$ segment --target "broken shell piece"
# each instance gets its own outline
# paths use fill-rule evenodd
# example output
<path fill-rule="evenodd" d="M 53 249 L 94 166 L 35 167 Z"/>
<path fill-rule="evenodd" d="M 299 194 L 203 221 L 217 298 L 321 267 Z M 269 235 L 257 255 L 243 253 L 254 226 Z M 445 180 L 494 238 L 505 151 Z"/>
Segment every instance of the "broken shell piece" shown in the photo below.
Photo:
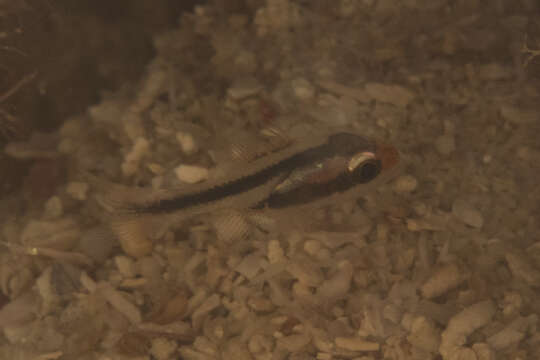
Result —
<path fill-rule="evenodd" d="M 208 169 L 203 167 L 191 165 L 185 165 L 183 164 L 174 169 L 175 174 L 178 179 L 183 182 L 190 184 L 201 182 L 207 179 L 209 173 Z"/>
<path fill-rule="evenodd" d="M 38 247 L 44 247 L 59 250 L 68 250 L 74 247 L 80 236 L 80 227 L 71 219 L 68 218 L 54 221 L 30 221 L 22 232 L 21 239 L 22 243 L 29 248 Z"/>
<path fill-rule="evenodd" d="M 411 218 L 406 220 L 408 230 L 413 232 L 426 230 L 431 231 L 443 231 L 447 229 L 450 215 L 446 214 L 442 213 L 443 214 L 429 214 L 422 218 L 415 219 Z"/>
<path fill-rule="evenodd" d="M 346 295 L 349 291 L 353 274 L 353 265 L 347 260 L 343 260 L 338 265 L 338 271 L 330 278 L 324 281 L 319 287 L 317 291 L 317 295 L 326 298 L 339 299 Z"/>
<path fill-rule="evenodd" d="M 310 82 L 303 78 L 299 78 L 294 80 L 293 80 L 291 86 L 292 84 L 293 91 L 297 98 L 301 100 L 305 101 L 309 100 L 313 98 L 315 93 L 315 89 L 314 87 Z"/>
<path fill-rule="evenodd" d="M 213 294 L 204 301 L 193 313 L 191 317 L 195 328 L 201 323 L 203 317 L 221 305 L 221 297 L 217 294 Z"/>
<path fill-rule="evenodd" d="M 472 349 L 476 355 L 477 360 L 496 360 L 496 356 L 494 351 L 488 344 L 484 343 L 475 343 L 472 347 Z"/>
<path fill-rule="evenodd" d="M 491 336 L 487 339 L 487 343 L 495 350 L 500 351 L 513 345 L 517 345 L 526 335 L 527 329 L 529 326 L 527 318 L 519 316 L 516 320 L 513 321 L 497 333 Z M 530 315 L 534 318 L 536 315 Z M 537 320 L 532 320 L 535 322 Z"/>
<path fill-rule="evenodd" d="M 481 228 L 483 225 L 483 217 L 481 213 L 470 204 L 466 201 L 461 199 L 457 199 L 452 206 L 452 212 L 454 216 L 467 225 L 476 228 Z"/>
<path fill-rule="evenodd" d="M 246 78 L 240 79 L 235 82 L 232 86 L 227 89 L 227 94 L 231 99 L 236 100 L 241 100 L 254 95 L 258 93 L 262 88 L 262 87 L 255 78 Z"/>
<path fill-rule="evenodd" d="M 56 150 L 58 139 L 57 134 L 34 133 L 28 142 L 11 142 L 6 145 L 4 149 L 5 153 L 8 155 L 18 159 L 54 159 L 60 155 Z"/>
<path fill-rule="evenodd" d="M 307 286 L 315 287 L 319 285 L 324 281 L 324 277 L 320 268 L 310 261 L 306 260 L 302 261 L 298 261 L 292 262 L 288 265 L 286 270 L 296 279 L 301 283 Z"/>
<path fill-rule="evenodd" d="M 528 284 L 532 286 L 536 286 L 540 285 L 540 272 L 533 267 L 521 256 L 515 254 L 509 253 L 505 255 L 508 266 L 513 276 L 519 278 L 523 280 Z"/>
<path fill-rule="evenodd" d="M 45 219 L 56 219 L 62 216 L 63 214 L 63 205 L 61 199 L 57 196 L 53 196 L 45 203 L 44 214 L 45 215 L 43 215 Z"/>
<path fill-rule="evenodd" d="M 415 94 L 408 89 L 399 85 L 390 85 L 378 83 L 369 83 L 365 85 L 365 89 L 368 95 L 375 100 L 383 103 L 387 103 L 402 107 L 404 107 L 414 100 Z"/>
<path fill-rule="evenodd" d="M 122 171 L 125 176 L 131 176 L 135 174 L 139 168 L 140 163 L 143 157 L 148 153 L 150 149 L 150 145 L 148 141 L 142 137 L 138 137 L 135 141 L 129 153 L 125 157 L 121 167 Z"/>
<path fill-rule="evenodd" d="M 261 268 L 261 265 L 263 260 L 261 256 L 256 254 L 250 254 L 242 259 L 242 260 L 234 269 L 248 279 L 253 279 L 257 274 Z"/>
<path fill-rule="evenodd" d="M 274 264 L 279 263 L 285 261 L 285 257 L 283 248 L 282 248 L 280 243 L 278 240 L 274 239 L 275 240 L 271 240 L 268 242 L 267 253 L 267 257 L 270 264 Z"/>
<path fill-rule="evenodd" d="M 454 152 L 456 147 L 455 143 L 455 139 L 453 135 L 451 134 L 447 134 L 437 137 L 434 143 L 436 149 L 438 153 L 442 155 L 447 156 Z"/>
<path fill-rule="evenodd" d="M 140 323 L 142 321 L 142 317 L 140 311 L 136 306 L 126 299 L 122 293 L 113 288 L 111 285 L 104 283 L 99 285 L 99 291 L 103 296 L 116 310 L 122 314 L 133 323 L 136 324 Z"/>
<path fill-rule="evenodd" d="M 412 321 L 411 328 L 411 333 L 407 336 L 407 340 L 414 346 L 428 352 L 432 353 L 436 353 L 440 345 L 440 336 L 439 332 L 435 326 L 432 321 L 429 320 L 422 316 L 418 316 Z"/>
<path fill-rule="evenodd" d="M 294 334 L 288 336 L 282 337 L 277 340 L 277 346 L 283 348 L 292 353 L 300 351 L 305 347 L 311 342 L 311 338 L 304 334 Z"/>
<path fill-rule="evenodd" d="M 417 188 L 418 182 L 413 176 L 409 175 L 404 175 L 400 176 L 394 181 L 393 186 L 395 192 L 398 193 L 409 193 L 413 191 Z"/>
<path fill-rule="evenodd" d="M 111 228 L 116 235 L 119 241 L 121 246 L 125 253 L 136 258 L 141 258 L 151 253 L 153 248 L 152 241 L 147 236 L 143 224 L 135 219 L 130 221 L 116 221 L 111 223 Z"/>
<path fill-rule="evenodd" d="M 151 319 L 151 322 L 162 325 L 171 323 L 180 319 L 185 315 L 188 308 L 188 301 L 187 294 L 182 291 L 170 299 L 167 303 L 162 311 L 156 316 Z"/>
<path fill-rule="evenodd" d="M 442 267 L 435 271 L 432 275 L 424 284 L 421 289 L 423 297 L 427 299 L 431 299 L 439 296 L 443 294 L 452 289 L 456 288 L 464 279 L 457 265 L 453 264 L 449 264 Z"/>
<path fill-rule="evenodd" d="M 114 258 L 116 266 L 120 273 L 125 277 L 130 278 L 135 276 L 135 265 L 133 260 L 125 256 L 117 256 Z"/>
<path fill-rule="evenodd" d="M 335 343 L 337 347 L 351 351 L 359 352 L 360 351 L 378 351 L 380 347 L 378 343 L 367 341 L 359 337 L 335 337 Z"/>
<path fill-rule="evenodd" d="M 464 309 L 450 319 L 446 328 L 441 335 L 441 344 L 438 350 L 444 359 L 452 359 L 451 355 L 455 352 L 460 350 L 462 346 L 466 343 L 468 336 L 478 329 L 486 325 L 490 322 L 496 311 L 496 307 L 489 299 L 472 305 Z"/>
<path fill-rule="evenodd" d="M 66 192 L 72 197 L 77 200 L 81 201 L 86 200 L 89 187 L 90 186 L 86 183 L 82 182 L 71 182 L 67 185 L 66 189 Z"/>
<path fill-rule="evenodd" d="M 176 135 L 176 139 L 180 145 L 183 152 L 188 155 L 195 153 L 197 150 L 197 146 L 193 136 L 189 133 L 181 132 L 177 132 Z"/>
<path fill-rule="evenodd" d="M 167 360 L 172 358 L 171 356 L 175 353 L 178 346 L 175 341 L 167 339 L 163 337 L 159 337 L 151 340 L 151 344 L 150 353 L 158 360 Z"/>

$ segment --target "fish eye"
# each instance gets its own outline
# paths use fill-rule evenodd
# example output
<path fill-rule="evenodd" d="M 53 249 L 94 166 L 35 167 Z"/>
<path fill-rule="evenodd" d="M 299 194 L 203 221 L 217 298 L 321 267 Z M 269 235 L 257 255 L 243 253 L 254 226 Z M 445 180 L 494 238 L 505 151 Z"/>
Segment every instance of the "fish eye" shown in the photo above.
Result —
<path fill-rule="evenodd" d="M 353 178 L 356 183 L 366 183 L 372 180 L 380 173 L 381 165 L 379 161 L 372 159 L 368 159 L 370 160 L 366 160 L 354 168 L 351 174 Z"/>

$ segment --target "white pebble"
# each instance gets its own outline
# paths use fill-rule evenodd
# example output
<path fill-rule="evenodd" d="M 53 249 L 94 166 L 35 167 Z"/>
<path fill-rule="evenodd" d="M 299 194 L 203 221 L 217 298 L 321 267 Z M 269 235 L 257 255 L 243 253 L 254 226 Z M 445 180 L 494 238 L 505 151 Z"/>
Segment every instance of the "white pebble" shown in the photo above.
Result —
<path fill-rule="evenodd" d="M 90 186 L 86 183 L 82 182 L 70 182 L 67 186 L 66 191 L 69 195 L 73 197 L 74 199 L 83 201 L 87 198 L 87 194 L 89 187 Z"/>
<path fill-rule="evenodd" d="M 299 78 L 292 81 L 292 87 L 295 95 L 298 99 L 303 100 L 308 100 L 312 99 L 315 93 L 315 89 L 314 87 L 310 82 L 303 78 Z"/>
<path fill-rule="evenodd" d="M 180 145 L 182 150 L 184 153 L 189 155 L 195 153 L 197 149 L 196 143 L 192 135 L 188 133 L 182 132 L 177 132 L 176 135 L 176 139 Z"/>
<path fill-rule="evenodd" d="M 192 184 L 200 182 L 206 180 L 208 177 L 208 169 L 203 167 L 191 165 L 180 165 L 174 170 L 177 178 L 183 182 Z"/>
<path fill-rule="evenodd" d="M 449 155 L 455 151 L 455 140 L 453 136 L 449 135 L 442 135 L 435 140 L 435 147 L 438 152 L 442 155 Z"/>
<path fill-rule="evenodd" d="M 481 228 L 483 225 L 483 217 L 481 213 L 471 205 L 464 200 L 458 199 L 452 204 L 452 211 L 453 215 L 464 223 L 472 227 L 477 228 Z"/>
<path fill-rule="evenodd" d="M 418 182 L 413 176 L 409 175 L 402 175 L 397 178 L 394 182 L 393 187 L 395 192 L 398 193 L 409 193 L 413 191 L 417 188 Z"/>

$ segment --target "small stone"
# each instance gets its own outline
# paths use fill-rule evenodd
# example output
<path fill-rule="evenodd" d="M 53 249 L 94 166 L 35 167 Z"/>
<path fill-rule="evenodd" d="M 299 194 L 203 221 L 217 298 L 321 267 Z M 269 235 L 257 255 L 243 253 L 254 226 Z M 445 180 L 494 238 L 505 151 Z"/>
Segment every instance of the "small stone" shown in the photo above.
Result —
<path fill-rule="evenodd" d="M 82 182 L 71 182 L 67 185 L 66 190 L 66 192 L 72 197 L 77 200 L 81 201 L 86 200 L 89 187 L 90 186 L 86 183 Z"/>
<path fill-rule="evenodd" d="M 455 151 L 455 140 L 453 136 L 449 135 L 443 135 L 438 137 L 435 141 L 435 147 L 438 153 L 445 156 L 449 155 Z"/>
<path fill-rule="evenodd" d="M 107 260 L 112 252 L 116 242 L 114 236 L 115 236 L 111 229 L 107 226 L 99 226 L 86 230 L 81 234 L 78 246 L 81 252 L 99 263 L 101 263 Z"/>
<path fill-rule="evenodd" d="M 519 278 L 523 280 L 528 284 L 532 286 L 540 286 L 540 272 L 532 265 L 529 262 L 524 256 L 520 256 L 516 254 L 512 253 L 508 253 L 505 255 L 505 259 L 511 272 L 514 277 Z"/>
<path fill-rule="evenodd" d="M 315 93 L 315 89 L 314 87 L 310 82 L 303 78 L 299 78 L 292 81 L 292 86 L 295 96 L 299 99 L 304 101 L 309 100 L 313 98 Z"/>
<path fill-rule="evenodd" d="M 30 221 L 25 227 L 21 235 L 21 241 L 25 246 L 32 247 L 43 247 L 61 250 L 70 250 L 79 241 L 80 235 L 80 227 L 76 222 L 69 218 L 50 221 Z"/>
<path fill-rule="evenodd" d="M 293 278 L 297 279 L 299 282 L 308 286 L 317 286 L 321 284 L 324 280 L 324 276 L 320 268 L 314 264 L 305 260 L 304 262 L 291 262 L 287 267 L 287 271 L 291 274 Z"/>
<path fill-rule="evenodd" d="M 150 352 L 157 360 L 166 360 L 171 359 L 177 348 L 178 347 L 175 341 L 167 339 L 162 337 L 157 337 L 159 338 L 152 339 L 152 343 L 151 347 Z"/>
<path fill-rule="evenodd" d="M 135 174 L 138 170 L 141 159 L 149 152 L 150 148 L 150 143 L 145 139 L 141 137 L 136 139 L 131 150 L 125 157 L 121 167 L 122 171 L 125 176 L 131 176 Z"/>
<path fill-rule="evenodd" d="M 44 216 L 44 218 L 49 219 L 55 219 L 61 217 L 63 213 L 63 205 L 61 199 L 57 196 L 53 196 L 45 203 Z"/>
<path fill-rule="evenodd" d="M 489 63 L 491 64 L 486 64 L 479 67 L 478 72 L 479 77 L 484 80 L 491 80 L 491 81 L 508 79 L 515 75 L 514 74 L 511 67 L 504 67 L 503 65 L 496 63 Z"/>
<path fill-rule="evenodd" d="M 158 175 L 163 175 L 166 171 L 164 167 L 159 164 L 155 163 L 149 163 L 147 166 L 147 167 L 153 174 Z"/>
<path fill-rule="evenodd" d="M 245 78 L 237 81 L 230 87 L 228 88 L 227 93 L 230 98 L 234 100 L 241 100 L 246 98 L 257 94 L 262 88 L 262 87 L 255 78 Z"/>
<path fill-rule="evenodd" d="M 459 199 L 453 202 L 452 211 L 453 215 L 464 223 L 472 227 L 477 228 L 481 228 L 483 225 L 483 217 L 481 213 L 470 204 L 464 200 Z"/>
<path fill-rule="evenodd" d="M 318 254 L 322 247 L 322 245 L 320 241 L 316 240 L 307 240 L 304 244 L 304 251 L 312 256 L 314 256 Z"/>
<path fill-rule="evenodd" d="M 200 182 L 206 180 L 208 177 L 208 169 L 203 167 L 191 165 L 180 165 L 174 170 L 177 178 L 183 182 L 192 184 Z"/>
<path fill-rule="evenodd" d="M 284 348 L 290 352 L 296 352 L 300 351 L 311 342 L 311 338 L 309 336 L 302 334 L 293 334 L 293 335 L 282 337 L 277 340 L 277 346 Z"/>
<path fill-rule="evenodd" d="M 261 262 L 262 260 L 260 256 L 253 254 L 243 257 L 243 260 L 236 266 L 235 270 L 242 275 L 248 279 L 251 279 L 255 277 L 261 268 Z"/>
<path fill-rule="evenodd" d="M 395 192 L 398 193 L 409 193 L 415 190 L 418 184 L 418 181 L 413 176 L 409 175 L 402 175 L 397 178 L 394 182 L 393 187 Z"/>
<path fill-rule="evenodd" d="M 177 132 L 176 135 L 176 139 L 180 145 L 183 152 L 188 155 L 195 153 L 197 150 L 197 146 L 195 141 L 192 135 L 188 133 L 182 132 Z"/>
<path fill-rule="evenodd" d="M 341 16 L 345 17 L 349 17 L 353 15 L 357 9 L 359 2 L 354 0 L 343 0 L 339 1 L 339 12 Z"/>
<path fill-rule="evenodd" d="M 496 360 L 496 356 L 494 351 L 488 344 L 484 343 L 477 343 L 473 344 L 472 349 L 474 352 L 478 360 Z"/>
<path fill-rule="evenodd" d="M 254 73 L 257 69 L 257 58 L 255 54 L 245 50 L 241 50 L 237 55 L 234 60 L 235 65 L 240 69 L 244 70 L 244 73 L 249 74 Z"/>
<path fill-rule="evenodd" d="M 273 264 L 284 261 L 285 259 L 284 251 L 279 241 L 274 239 L 274 240 L 269 241 L 268 246 L 267 255 L 268 261 L 272 264 Z"/>
<path fill-rule="evenodd" d="M 414 93 L 406 88 L 399 85 L 390 85 L 378 83 L 369 83 L 365 85 L 365 89 L 369 96 L 375 100 L 383 103 L 387 103 L 402 107 L 407 106 L 414 99 L 415 95 Z"/>
<path fill-rule="evenodd" d="M 519 108 L 511 105 L 504 104 L 500 106 L 499 110 L 501 117 L 508 121 L 512 123 L 519 124 L 531 124 L 536 122 L 538 118 L 538 113 L 536 109 Z"/>
<path fill-rule="evenodd" d="M 253 354 L 262 353 L 269 353 L 273 350 L 274 346 L 274 342 L 272 338 L 266 335 L 260 334 L 254 334 L 250 339 L 248 343 L 248 347 L 249 351 Z"/>
<path fill-rule="evenodd" d="M 126 256 L 116 256 L 115 258 L 115 262 L 116 266 L 121 274 L 125 277 L 130 278 L 135 276 L 135 268 L 134 261 Z"/>
<path fill-rule="evenodd" d="M 474 304 L 467 307 L 460 312 L 456 314 L 449 320 L 446 328 L 441 335 L 441 344 L 439 348 L 440 353 L 444 359 L 449 359 L 451 354 L 454 352 L 467 342 L 467 337 L 472 334 L 478 329 L 488 324 L 497 311 L 495 304 L 491 300 L 486 300 Z"/>
<path fill-rule="evenodd" d="M 339 337 L 335 337 L 335 343 L 337 347 L 345 349 L 351 351 L 378 351 L 380 347 L 378 343 L 367 341 L 359 337 L 353 338 Z"/>
<path fill-rule="evenodd" d="M 338 299 L 343 297 L 349 292 L 351 285 L 353 274 L 354 273 L 353 266 L 348 260 L 342 260 L 338 265 L 338 271 L 320 285 L 317 290 L 317 295 L 323 298 L 329 299 L 332 298 Z"/>
<path fill-rule="evenodd" d="M 453 264 L 448 264 L 434 271 L 430 278 L 425 282 L 421 288 L 422 296 L 427 299 L 433 299 L 457 287 L 464 279 L 457 265 Z"/>

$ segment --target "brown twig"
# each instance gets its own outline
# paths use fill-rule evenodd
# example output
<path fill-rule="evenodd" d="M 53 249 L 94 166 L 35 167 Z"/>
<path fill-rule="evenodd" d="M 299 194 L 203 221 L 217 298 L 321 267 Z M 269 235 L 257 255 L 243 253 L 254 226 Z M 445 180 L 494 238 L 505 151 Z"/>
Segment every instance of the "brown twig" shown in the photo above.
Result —
<path fill-rule="evenodd" d="M 30 82 L 37 76 L 37 72 L 35 71 L 34 73 L 28 74 L 22 78 L 10 89 L 0 96 L 0 103 L 4 102 L 5 101 L 10 97 L 17 92 L 24 86 Z"/>
<path fill-rule="evenodd" d="M 522 54 L 527 54 L 527 56 L 524 62 L 523 66 L 524 68 L 528 66 L 528 65 L 535 57 L 540 56 L 540 49 L 538 49 L 534 50 L 529 48 L 527 44 L 527 37 L 525 34 L 525 37 L 523 45 L 521 49 Z"/>

